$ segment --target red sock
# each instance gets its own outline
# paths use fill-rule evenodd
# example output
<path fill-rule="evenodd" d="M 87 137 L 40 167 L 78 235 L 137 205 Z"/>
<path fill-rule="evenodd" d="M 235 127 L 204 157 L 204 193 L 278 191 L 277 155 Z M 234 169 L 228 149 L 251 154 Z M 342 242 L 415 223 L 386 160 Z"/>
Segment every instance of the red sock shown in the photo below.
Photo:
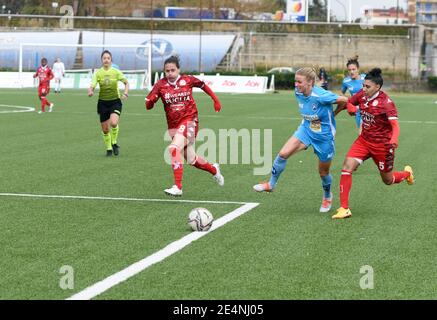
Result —
<path fill-rule="evenodd" d="M 341 207 L 345 208 L 349 208 L 348 203 L 349 199 L 349 195 L 352 184 L 352 172 L 346 170 L 342 170 L 341 172 L 340 187 L 340 201 Z"/>
<path fill-rule="evenodd" d="M 192 165 L 197 168 L 202 170 L 207 171 L 213 175 L 214 175 L 217 173 L 217 169 L 200 156 L 196 156 L 196 158 L 193 164 Z"/>
<path fill-rule="evenodd" d="M 41 97 L 41 111 L 44 112 L 45 112 L 45 106 L 47 102 L 46 98 L 45 97 Z"/>
<path fill-rule="evenodd" d="M 169 148 L 169 152 L 171 157 L 172 169 L 173 169 L 175 185 L 180 189 L 182 190 L 183 165 L 183 162 L 182 162 L 180 150 L 178 146 L 171 144 Z"/>
<path fill-rule="evenodd" d="M 48 106 L 50 106 L 51 103 L 49 102 L 47 98 L 45 98 L 46 104 Z"/>
<path fill-rule="evenodd" d="M 393 175 L 394 179 L 392 184 L 396 184 L 402 182 L 410 176 L 410 172 L 404 171 L 400 172 L 393 172 Z"/>

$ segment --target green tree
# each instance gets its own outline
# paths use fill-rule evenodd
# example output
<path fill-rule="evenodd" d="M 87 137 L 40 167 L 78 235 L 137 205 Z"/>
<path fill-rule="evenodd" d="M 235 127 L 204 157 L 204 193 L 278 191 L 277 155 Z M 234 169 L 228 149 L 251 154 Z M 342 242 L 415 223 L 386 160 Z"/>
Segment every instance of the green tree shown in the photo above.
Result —
<path fill-rule="evenodd" d="M 308 20 L 311 21 L 326 21 L 327 17 L 327 1 L 321 0 L 312 0 L 309 5 L 309 15 Z"/>

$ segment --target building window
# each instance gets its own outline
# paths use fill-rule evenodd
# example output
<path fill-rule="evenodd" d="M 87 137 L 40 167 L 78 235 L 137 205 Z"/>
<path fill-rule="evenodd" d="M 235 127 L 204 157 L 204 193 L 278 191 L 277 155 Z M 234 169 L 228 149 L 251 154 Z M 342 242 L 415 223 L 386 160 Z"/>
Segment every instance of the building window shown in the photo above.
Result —
<path fill-rule="evenodd" d="M 426 3 L 425 6 L 425 11 L 428 12 L 432 11 L 432 4 L 430 3 Z"/>

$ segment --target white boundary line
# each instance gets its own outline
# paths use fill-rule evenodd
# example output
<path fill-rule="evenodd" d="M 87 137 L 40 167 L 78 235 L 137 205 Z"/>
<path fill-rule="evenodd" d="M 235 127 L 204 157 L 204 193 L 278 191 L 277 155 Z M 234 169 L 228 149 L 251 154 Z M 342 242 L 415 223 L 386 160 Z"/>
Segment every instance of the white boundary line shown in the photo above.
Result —
<path fill-rule="evenodd" d="M 133 201 L 156 202 L 172 202 L 195 203 L 200 203 L 223 204 L 246 204 L 246 202 L 221 201 L 208 201 L 202 200 L 166 199 L 152 199 L 136 198 L 114 197 L 91 196 L 87 196 L 61 195 L 54 195 L 32 194 L 10 193 L 0 193 L 0 196 L 20 197 L 41 198 L 47 198 L 70 199 L 74 199 L 97 200 L 103 200 L 126 201 Z"/>
<path fill-rule="evenodd" d="M 14 108 L 21 109 L 23 110 L 2 111 L 0 111 L 0 113 L 18 113 L 27 112 L 31 112 L 35 111 L 35 108 L 26 106 L 9 105 L 1 104 L 0 103 L 0 107 Z"/>
<path fill-rule="evenodd" d="M 94 284 L 66 299 L 67 300 L 89 300 L 97 296 L 111 288 L 123 282 L 141 272 L 154 264 L 162 261 L 187 246 L 191 243 L 205 236 L 209 233 L 217 229 L 254 208 L 260 204 L 258 203 L 247 203 L 242 206 L 220 218 L 216 220 L 210 230 L 206 232 L 193 232 L 185 236 L 178 240 L 171 243 L 164 248 L 145 258 L 108 277 Z"/>
<path fill-rule="evenodd" d="M 156 263 L 160 262 L 187 246 L 194 241 L 205 236 L 209 233 L 219 228 L 258 206 L 260 203 L 253 203 L 226 201 L 179 200 L 175 199 L 153 199 L 133 198 L 113 197 L 91 196 L 55 195 L 30 194 L 13 193 L 0 193 L 0 196 L 11 197 L 49 198 L 62 199 L 106 200 L 129 201 L 160 202 L 206 203 L 217 204 L 236 204 L 243 205 L 214 221 L 210 230 L 206 232 L 193 232 L 171 243 L 164 248 L 145 258 L 106 278 L 92 285 L 68 298 L 66 300 L 89 300 L 95 297 L 120 283 L 125 281 Z"/>

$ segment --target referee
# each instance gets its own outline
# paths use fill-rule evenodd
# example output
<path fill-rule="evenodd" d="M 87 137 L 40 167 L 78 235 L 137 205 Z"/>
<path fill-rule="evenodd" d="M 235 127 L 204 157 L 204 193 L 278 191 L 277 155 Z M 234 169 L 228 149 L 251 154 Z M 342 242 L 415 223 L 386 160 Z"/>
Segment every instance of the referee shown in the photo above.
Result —
<path fill-rule="evenodd" d="M 125 101 L 128 97 L 129 85 L 125 77 L 121 71 L 112 67 L 112 55 L 110 51 L 106 50 L 101 53 L 101 58 L 103 66 L 94 73 L 91 85 L 88 91 L 88 96 L 91 98 L 98 83 L 100 88 L 99 94 L 99 98 L 97 106 L 97 113 L 99 114 L 103 137 L 107 152 L 106 156 L 119 155 L 119 147 L 117 143 L 119 128 L 118 124 L 122 109 L 122 103 L 120 99 L 120 93 L 118 89 L 118 81 L 124 83 L 125 87 L 123 94 L 121 97 Z"/>

